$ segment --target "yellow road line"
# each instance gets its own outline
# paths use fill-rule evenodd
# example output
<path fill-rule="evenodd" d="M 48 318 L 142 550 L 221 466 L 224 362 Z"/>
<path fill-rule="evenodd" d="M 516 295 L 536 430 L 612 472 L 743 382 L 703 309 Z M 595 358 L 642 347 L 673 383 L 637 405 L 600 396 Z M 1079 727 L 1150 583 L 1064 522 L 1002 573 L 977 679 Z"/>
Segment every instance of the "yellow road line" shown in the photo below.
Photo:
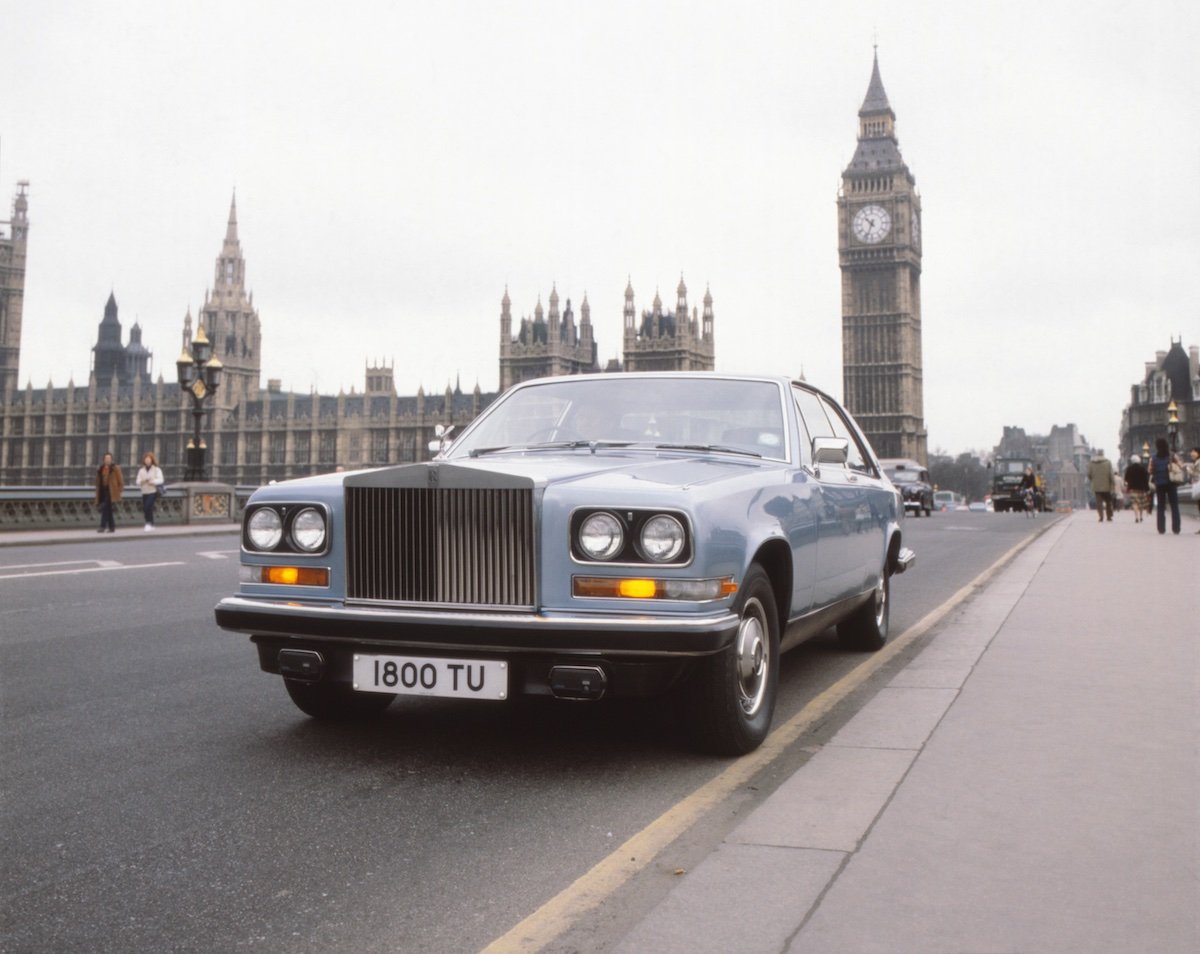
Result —
<path fill-rule="evenodd" d="M 883 666 L 936 625 L 1019 552 L 1040 537 L 1040 533 L 1017 544 L 939 606 L 808 703 L 796 715 L 772 731 L 759 748 L 734 762 L 722 773 L 679 802 L 625 842 L 578 879 L 484 949 L 482 954 L 540 950 L 567 931 L 581 914 L 596 907 L 632 877 L 647 867 L 660 852 L 695 824 L 705 814 L 788 749 L 790 745 Z"/>

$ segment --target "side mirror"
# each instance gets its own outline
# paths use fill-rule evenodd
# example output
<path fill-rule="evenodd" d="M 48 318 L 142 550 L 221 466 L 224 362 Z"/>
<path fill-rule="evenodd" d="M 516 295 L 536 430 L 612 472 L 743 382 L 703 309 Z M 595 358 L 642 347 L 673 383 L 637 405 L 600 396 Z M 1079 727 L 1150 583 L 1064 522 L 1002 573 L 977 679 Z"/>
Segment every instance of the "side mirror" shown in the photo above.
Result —
<path fill-rule="evenodd" d="M 829 437 L 815 437 L 813 441 L 813 457 L 815 465 L 828 464 L 844 465 L 848 459 L 849 441 L 843 438 Z"/>

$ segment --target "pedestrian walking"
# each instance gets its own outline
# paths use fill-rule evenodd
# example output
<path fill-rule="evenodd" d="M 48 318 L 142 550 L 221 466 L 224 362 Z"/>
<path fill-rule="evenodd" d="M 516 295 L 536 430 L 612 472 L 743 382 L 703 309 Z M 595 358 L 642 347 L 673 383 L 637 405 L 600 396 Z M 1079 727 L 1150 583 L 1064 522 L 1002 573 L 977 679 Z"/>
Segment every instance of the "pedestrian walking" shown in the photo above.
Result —
<path fill-rule="evenodd" d="M 106 452 L 102 458 L 102 463 L 96 473 L 96 503 L 100 507 L 101 523 L 98 533 L 115 533 L 114 506 L 120 501 L 124 488 L 124 481 L 120 467 L 114 463 L 111 453 Z"/>
<path fill-rule="evenodd" d="M 143 456 L 142 465 L 137 474 L 136 479 L 141 492 L 144 517 L 144 531 L 151 531 L 155 530 L 154 517 L 155 506 L 160 488 L 165 483 L 162 471 L 157 464 L 156 458 L 152 452 L 146 452 Z"/>
<path fill-rule="evenodd" d="M 1125 471 L 1123 476 L 1135 514 L 1135 522 L 1143 522 L 1143 512 L 1148 510 L 1149 486 L 1149 473 L 1146 467 L 1142 462 L 1139 455 L 1133 455 L 1130 462 Z"/>
<path fill-rule="evenodd" d="M 1190 451 L 1191 462 L 1190 466 L 1191 470 L 1191 481 L 1193 485 L 1200 484 L 1200 446 L 1193 446 Z M 1197 506 L 1198 511 L 1200 511 L 1200 496 L 1194 496 Z M 1200 529 L 1195 532 L 1200 535 Z"/>
<path fill-rule="evenodd" d="M 1159 534 L 1166 534 L 1166 506 L 1170 504 L 1171 512 L 1172 534 L 1181 533 L 1181 519 L 1178 497 L 1178 486 L 1183 482 L 1183 471 L 1182 464 L 1177 455 L 1172 453 L 1165 438 L 1156 438 L 1156 454 L 1151 458 L 1149 471 L 1157 502 L 1157 530 Z"/>
<path fill-rule="evenodd" d="M 1103 449 L 1099 449 L 1088 465 L 1088 478 L 1092 492 L 1095 497 L 1099 522 L 1112 521 L 1113 507 L 1113 494 L 1115 478 L 1113 465 L 1105 456 Z"/>

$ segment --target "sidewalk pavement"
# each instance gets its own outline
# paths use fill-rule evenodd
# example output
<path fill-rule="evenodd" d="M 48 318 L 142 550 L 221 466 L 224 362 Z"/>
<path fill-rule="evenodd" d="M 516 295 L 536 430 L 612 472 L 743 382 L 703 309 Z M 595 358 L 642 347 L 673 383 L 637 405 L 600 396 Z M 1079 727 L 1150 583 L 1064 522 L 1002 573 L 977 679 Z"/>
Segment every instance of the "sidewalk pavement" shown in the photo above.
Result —
<path fill-rule="evenodd" d="M 1153 522 L 1135 524 L 1130 513 L 1100 526 L 1092 512 L 1064 518 L 1029 546 L 943 625 L 923 651 L 672 890 L 616 948 L 620 952 L 904 952 L 910 954 L 1009 952 L 1146 952 L 1190 954 L 1200 950 L 1200 649 L 1200 541 L 1195 520 L 1185 520 L 1182 535 L 1157 535 Z"/>
<path fill-rule="evenodd" d="M 225 521 L 217 523 L 158 525 L 154 531 L 147 533 L 141 523 L 124 525 L 117 524 L 115 534 L 99 533 L 94 527 L 45 530 L 10 530 L 0 529 L 0 547 L 39 545 L 74 542 L 105 542 L 124 537 L 140 537 L 198 535 L 223 533 L 236 534 L 240 532 L 240 522 Z"/>

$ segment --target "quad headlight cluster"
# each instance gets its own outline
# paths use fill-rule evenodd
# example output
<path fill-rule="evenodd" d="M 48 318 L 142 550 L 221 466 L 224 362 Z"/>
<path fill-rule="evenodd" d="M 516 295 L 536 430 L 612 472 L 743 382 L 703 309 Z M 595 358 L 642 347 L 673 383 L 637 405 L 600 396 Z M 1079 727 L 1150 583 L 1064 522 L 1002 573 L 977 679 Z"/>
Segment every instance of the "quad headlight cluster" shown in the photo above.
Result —
<path fill-rule="evenodd" d="M 323 508 L 313 505 L 286 504 L 282 505 L 259 505 L 247 514 L 244 524 L 243 542 L 246 549 L 261 552 L 289 552 L 307 554 L 320 554 L 328 548 L 328 514 Z"/>
<path fill-rule="evenodd" d="M 678 514 L 648 511 L 610 509 L 577 511 L 572 517 L 572 554 L 578 561 L 626 564 L 683 565 L 691 560 L 691 544 L 684 517 Z"/>

